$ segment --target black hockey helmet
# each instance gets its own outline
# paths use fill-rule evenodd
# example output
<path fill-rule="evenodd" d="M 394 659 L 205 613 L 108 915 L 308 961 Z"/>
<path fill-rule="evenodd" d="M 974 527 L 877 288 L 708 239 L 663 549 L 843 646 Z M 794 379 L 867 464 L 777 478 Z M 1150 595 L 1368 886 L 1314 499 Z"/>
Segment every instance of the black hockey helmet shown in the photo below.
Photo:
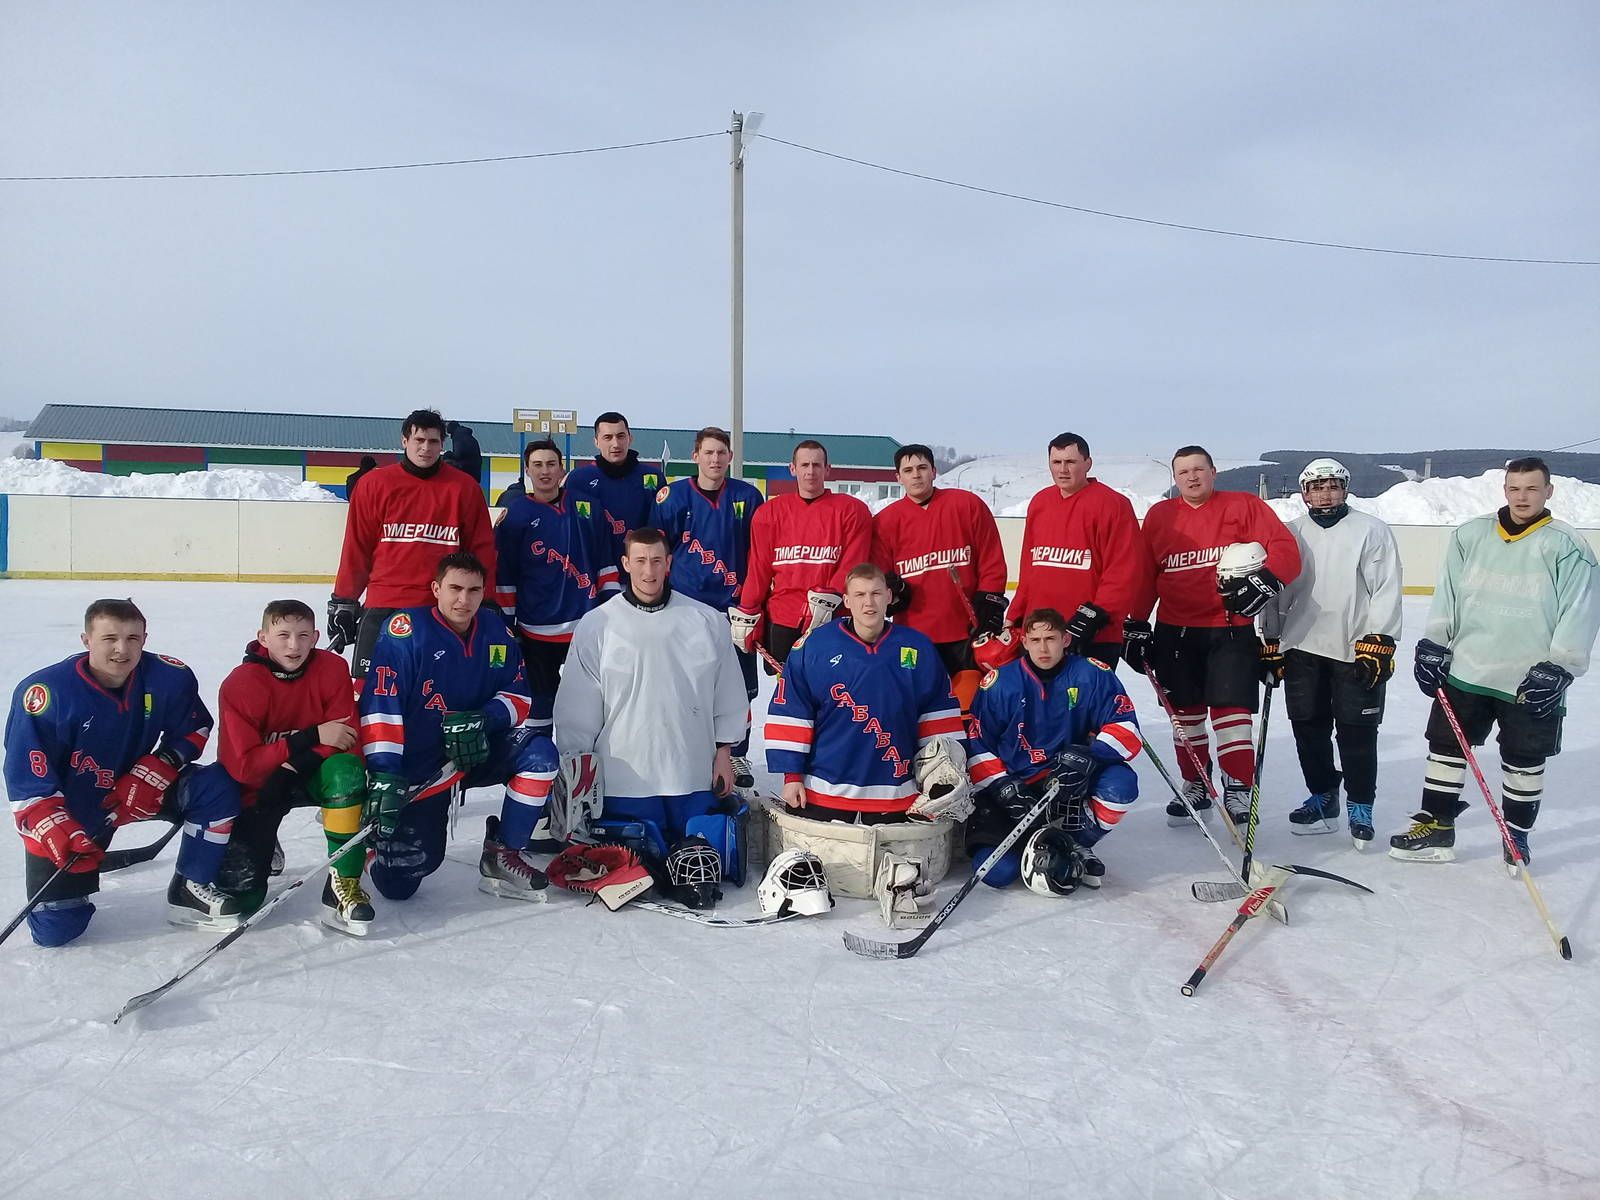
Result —
<path fill-rule="evenodd" d="M 675 900 L 690 908 L 699 909 L 713 908 L 721 898 L 721 857 L 705 838 L 696 835 L 679 840 L 672 848 L 666 859 L 667 884 Z"/>
<path fill-rule="evenodd" d="M 1021 876 L 1029 890 L 1044 896 L 1065 896 L 1077 890 L 1083 878 L 1083 861 L 1070 835 L 1057 826 L 1045 826 L 1031 835 L 1026 844 L 1022 857 Z"/>

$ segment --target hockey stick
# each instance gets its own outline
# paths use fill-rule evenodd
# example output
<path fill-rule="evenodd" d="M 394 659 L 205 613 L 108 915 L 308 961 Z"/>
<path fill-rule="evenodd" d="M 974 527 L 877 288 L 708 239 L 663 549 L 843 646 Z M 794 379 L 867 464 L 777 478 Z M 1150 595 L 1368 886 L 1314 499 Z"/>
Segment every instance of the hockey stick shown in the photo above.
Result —
<path fill-rule="evenodd" d="M 1261 885 L 1247 895 L 1227 928 L 1205 956 L 1186 982 L 1180 986 L 1183 996 L 1192 996 L 1216 961 L 1238 931 L 1270 901 L 1273 895 L 1282 885 L 1290 872 L 1285 868 L 1273 867 L 1266 874 Z"/>
<path fill-rule="evenodd" d="M 720 917 L 696 910 L 648 899 L 636 899 L 631 902 L 631 907 L 662 914 L 705 926 L 733 928 L 746 928 L 772 924 L 800 917 L 805 914 L 793 912 L 778 914 L 765 914 L 757 917 L 745 918 Z"/>
<path fill-rule="evenodd" d="M 776 677 L 783 678 L 783 664 L 779 662 L 766 646 L 760 642 L 753 642 L 754 648 Z"/>
<path fill-rule="evenodd" d="M 1197 776 L 1204 784 L 1215 811 L 1220 812 L 1233 840 L 1242 854 L 1246 851 L 1244 840 L 1231 816 L 1227 812 L 1208 770 L 1204 766 L 1196 750 L 1180 733 L 1180 724 L 1174 708 L 1153 667 L 1147 661 L 1145 673 L 1160 704 L 1167 716 L 1172 727 L 1175 743 L 1180 746 Z M 1190 817 L 1198 822 L 1200 818 L 1190 805 Z"/>
<path fill-rule="evenodd" d="M 947 568 L 969 621 L 969 639 L 979 633 L 979 624 L 975 609 L 964 588 L 958 569 L 952 565 Z"/>
<path fill-rule="evenodd" d="M 1511 835 L 1499 806 L 1495 801 L 1463 729 L 1442 685 L 1435 692 L 1435 697 L 1449 722 L 1464 756 L 1482 792 L 1485 802 L 1499 829 L 1503 842 L 1513 861 L 1520 869 L 1520 875 L 1562 959 L 1571 961 L 1572 955 L 1570 942 L 1555 923 L 1519 849 Z"/>
<path fill-rule="evenodd" d="M 1249 879 L 1254 853 L 1254 845 L 1258 824 L 1260 791 L 1266 741 L 1274 687 L 1268 686 L 1264 697 L 1254 763 L 1253 779 L 1243 851 L 1241 874 L 1244 879 Z"/>
<path fill-rule="evenodd" d="M 74 854 L 68 859 L 67 863 L 57 869 L 27 901 L 21 909 L 0 933 L 0 943 L 4 942 L 23 922 L 41 901 L 46 893 L 62 874 L 68 872 L 82 855 Z"/>
<path fill-rule="evenodd" d="M 1197 881 L 1191 885 L 1191 893 L 1196 900 L 1208 902 L 1225 899 L 1238 899 L 1248 892 L 1247 875 L 1235 866 L 1182 791 L 1177 787 L 1169 772 L 1141 732 L 1141 740 L 1144 751 L 1180 804 L 1184 806 L 1211 846 L 1223 861 L 1233 879 L 1230 883 L 1212 884 L 1208 881 Z M 1284 924 L 1288 923 L 1287 911 L 1280 901 L 1272 900 L 1268 905 L 1269 915 Z M 1227 889 L 1223 894 L 1215 894 L 1220 889 Z"/>
<path fill-rule="evenodd" d="M 1044 813 L 1059 788 L 1059 781 L 1053 781 L 1036 804 L 991 852 L 983 862 L 931 919 L 927 927 L 911 939 L 901 942 L 889 942 L 866 938 L 847 931 L 843 935 L 844 945 L 859 956 L 882 959 L 901 959 L 913 957 L 927 942 L 957 907 L 1000 861 L 1006 852 Z"/>
<path fill-rule="evenodd" d="M 156 858 L 169 842 L 181 832 L 182 824 L 181 820 L 164 833 L 158 840 L 143 847 L 110 850 L 103 856 L 99 869 L 102 874 L 149 862 Z"/>

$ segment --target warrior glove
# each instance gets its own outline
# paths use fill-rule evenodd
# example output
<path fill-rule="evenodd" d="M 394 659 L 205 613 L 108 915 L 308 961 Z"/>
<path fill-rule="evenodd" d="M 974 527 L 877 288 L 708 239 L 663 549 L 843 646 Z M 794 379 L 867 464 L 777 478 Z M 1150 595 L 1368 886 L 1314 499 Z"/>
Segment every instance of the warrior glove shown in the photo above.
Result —
<path fill-rule="evenodd" d="M 1355 664 L 1364 687 L 1370 691 L 1391 677 L 1394 670 L 1393 660 L 1396 647 L 1394 639 L 1386 635 L 1369 634 L 1357 640 L 1354 645 Z"/>

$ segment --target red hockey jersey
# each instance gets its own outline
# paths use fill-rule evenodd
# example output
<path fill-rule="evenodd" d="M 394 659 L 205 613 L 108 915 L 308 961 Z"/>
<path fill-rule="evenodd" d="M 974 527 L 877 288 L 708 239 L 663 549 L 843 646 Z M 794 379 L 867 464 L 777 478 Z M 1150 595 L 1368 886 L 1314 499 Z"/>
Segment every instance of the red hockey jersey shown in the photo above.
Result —
<path fill-rule="evenodd" d="M 910 606 L 894 618 L 896 623 L 919 630 L 937 644 L 965 640 L 971 634 L 970 600 L 977 590 L 1004 594 L 1007 584 L 1007 567 L 996 523 L 990 509 L 979 497 L 966 490 L 936 488 L 925 506 L 906 496 L 880 511 L 873 519 L 873 561 L 885 570 L 895 572 L 911 586 Z M 951 567 L 959 577 L 959 586 L 952 576 Z"/>
<path fill-rule="evenodd" d="M 244 661 L 225 678 L 219 690 L 218 761 L 243 790 L 245 806 L 254 805 L 256 792 L 276 769 L 298 757 L 301 766 L 328 756 L 333 750 L 319 743 L 316 726 L 329 721 L 344 721 L 357 729 L 348 664 L 338 655 L 322 649 L 313 650 L 302 672 L 290 679 L 273 663 L 259 643 L 253 641 L 246 650 Z"/>
<path fill-rule="evenodd" d="M 1143 531 L 1156 565 L 1157 620 L 1167 624 L 1192 627 L 1219 627 L 1250 622 L 1225 612 L 1217 586 L 1216 568 L 1223 548 L 1237 542 L 1258 542 L 1267 550 L 1267 568 L 1286 586 L 1301 573 L 1301 558 L 1292 533 L 1265 502 L 1248 492 L 1218 491 L 1197 508 L 1180 497 L 1157 502 L 1147 513 Z"/>
<path fill-rule="evenodd" d="M 845 577 L 853 566 L 872 560 L 872 518 L 865 504 L 853 497 L 827 491 L 810 502 L 793 493 L 771 498 L 756 511 L 750 525 L 750 550 L 745 583 L 740 594 L 739 606 L 751 612 L 764 610 L 770 623 L 803 629 L 809 617 L 807 592 L 814 589 L 843 594 Z"/>
<path fill-rule="evenodd" d="M 484 496 L 477 482 L 452 466 L 443 465 L 430 477 L 414 476 L 402 463 L 377 468 L 366 476 L 349 507 L 343 547 L 333 594 L 358 600 L 365 589 L 367 608 L 429 607 L 435 602 L 430 587 L 440 557 L 457 550 L 469 550 L 485 565 L 491 587 L 495 576 L 495 553 L 492 527 Z"/>
<path fill-rule="evenodd" d="M 1082 603 L 1094 603 L 1110 616 L 1093 641 L 1120 645 L 1123 620 L 1130 614 L 1143 619 L 1154 602 L 1154 582 L 1150 552 L 1128 499 L 1095 479 L 1072 495 L 1064 497 L 1054 485 L 1038 492 L 1030 501 L 1026 516 L 1017 590 L 1007 615 L 1011 623 L 1019 623 L 1033 609 L 1051 606 L 1069 618 Z"/>

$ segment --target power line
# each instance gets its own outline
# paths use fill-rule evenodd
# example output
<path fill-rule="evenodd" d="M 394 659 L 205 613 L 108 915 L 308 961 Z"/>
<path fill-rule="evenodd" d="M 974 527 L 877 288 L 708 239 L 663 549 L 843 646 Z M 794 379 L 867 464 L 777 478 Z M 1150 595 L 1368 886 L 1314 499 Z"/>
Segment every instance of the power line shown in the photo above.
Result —
<path fill-rule="evenodd" d="M 1600 267 L 1600 260 L 1549 259 L 1503 256 L 1456 254 L 1267 235 L 1162 220 L 1080 206 L 972 184 L 899 168 L 833 152 L 769 135 L 762 135 L 762 139 L 821 156 L 901 176 L 977 193 L 1100 217 L 1191 232 L 1276 243 L 1389 255 L 1464 261 Z"/>
<path fill-rule="evenodd" d="M 1600 442 L 1600 436 L 1599 436 L 1549 449 L 1543 453 L 1552 453 L 1564 450 L 1567 450 L 1591 444 L 1596 442 Z"/>
<path fill-rule="evenodd" d="M 593 154 L 685 142 L 727 135 L 727 129 L 699 134 L 585 148 L 534 153 L 333 168 L 268 170 L 225 172 L 23 176 L 0 177 L 0 182 L 61 182 L 159 180 L 188 180 L 322 175 L 422 169 L 520 161 Z"/>

